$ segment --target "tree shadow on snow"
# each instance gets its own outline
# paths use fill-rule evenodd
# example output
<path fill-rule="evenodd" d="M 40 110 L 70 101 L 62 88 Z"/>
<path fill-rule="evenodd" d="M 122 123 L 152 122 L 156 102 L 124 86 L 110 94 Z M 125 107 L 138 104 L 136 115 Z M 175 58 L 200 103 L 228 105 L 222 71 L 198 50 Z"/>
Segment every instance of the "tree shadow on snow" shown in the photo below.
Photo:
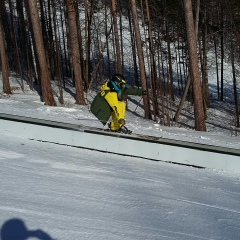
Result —
<path fill-rule="evenodd" d="M 17 218 L 12 218 L 14 219 L 7 220 L 3 225 L 1 229 L 1 240 L 26 240 L 29 238 L 35 238 L 41 240 L 53 240 L 47 233 L 42 230 L 39 229 L 35 230 L 28 230 L 22 220 Z"/>

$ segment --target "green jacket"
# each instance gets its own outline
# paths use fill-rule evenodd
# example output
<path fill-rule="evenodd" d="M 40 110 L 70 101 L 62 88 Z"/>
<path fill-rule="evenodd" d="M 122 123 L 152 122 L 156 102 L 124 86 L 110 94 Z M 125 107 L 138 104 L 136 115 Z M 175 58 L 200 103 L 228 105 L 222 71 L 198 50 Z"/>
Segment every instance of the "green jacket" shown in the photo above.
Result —
<path fill-rule="evenodd" d="M 116 91 L 112 90 L 108 87 L 108 82 L 101 87 L 101 89 L 102 91 L 96 95 L 91 105 L 90 109 L 92 113 L 96 116 L 103 125 L 106 125 L 109 119 L 112 114 L 113 110 L 110 106 L 105 97 L 107 94 L 112 94 L 116 95 Z M 117 94 L 118 101 L 122 101 L 124 95 L 138 95 L 138 96 L 142 95 L 143 92 L 142 89 L 130 88 L 124 87 L 126 88 L 121 89 L 121 91 L 117 93 Z"/>

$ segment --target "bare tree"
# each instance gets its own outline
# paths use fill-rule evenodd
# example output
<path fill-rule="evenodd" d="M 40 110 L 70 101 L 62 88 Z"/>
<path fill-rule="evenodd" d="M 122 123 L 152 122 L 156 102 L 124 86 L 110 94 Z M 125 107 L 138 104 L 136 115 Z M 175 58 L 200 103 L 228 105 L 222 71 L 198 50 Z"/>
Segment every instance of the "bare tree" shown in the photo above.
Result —
<path fill-rule="evenodd" d="M 136 50 L 135 35 L 132 25 L 131 16 L 131 12 L 129 8 L 127 9 L 129 21 L 129 28 L 131 39 L 131 47 L 133 59 L 134 73 L 134 84 L 139 87 L 139 79 L 138 74 L 137 57 Z"/>
<path fill-rule="evenodd" d="M 236 74 L 235 63 L 235 47 L 232 39 L 231 42 L 231 60 L 232 66 L 233 82 L 234 98 L 236 114 L 236 127 L 240 128 L 239 127 L 240 125 L 239 122 L 239 112 L 238 99 L 237 82 Z"/>
<path fill-rule="evenodd" d="M 90 49 L 91 45 L 90 26 L 91 28 L 90 23 L 91 23 L 89 13 L 89 0 L 85 0 L 85 50 L 86 48 L 85 52 L 86 56 L 85 63 L 85 79 L 88 87 L 88 85 L 91 77 L 90 72 L 91 68 L 90 67 L 91 64 L 90 59 Z"/>
<path fill-rule="evenodd" d="M 192 4 L 191 0 L 183 0 L 186 25 L 187 34 L 188 46 L 190 62 L 190 69 L 193 83 L 194 99 L 194 103 L 195 125 L 195 129 L 198 131 L 206 131 L 205 114 L 204 115 L 203 101 L 201 85 L 199 69 L 198 64 L 198 60 L 196 35 L 195 33 L 193 15 L 192 8 Z"/>
<path fill-rule="evenodd" d="M 112 0 L 112 8 L 113 20 L 114 30 L 114 34 L 116 49 L 116 71 L 121 74 L 123 73 L 123 71 L 121 61 L 121 51 L 119 38 L 118 27 L 117 10 L 116 0 Z"/>
<path fill-rule="evenodd" d="M 139 64 L 141 79 L 142 87 L 143 89 L 147 89 L 147 83 L 146 72 L 145 68 L 143 51 L 142 46 L 140 31 L 138 19 L 136 3 L 136 0 L 131 0 L 132 11 L 133 15 L 133 21 L 135 30 L 136 38 L 136 43 L 137 47 Z M 152 119 L 150 108 L 150 105 L 148 96 L 144 96 L 143 101 L 144 101 L 145 117 L 148 119 Z"/>
<path fill-rule="evenodd" d="M 38 58 L 40 66 L 40 71 L 41 85 L 43 97 L 43 101 L 44 101 L 46 105 L 55 106 L 56 104 L 55 100 L 53 96 L 53 93 L 51 85 L 50 73 L 48 68 L 47 61 L 43 39 L 39 16 L 37 4 L 37 0 L 29 0 L 28 2 L 33 28 L 34 38 L 36 46 Z"/>
<path fill-rule="evenodd" d="M 186 99 L 189 88 L 191 84 L 191 74 L 188 74 L 187 78 L 187 82 L 179 105 L 174 117 L 174 121 L 178 122 L 179 116 L 180 114 L 184 105 L 184 103 Z M 195 30 L 194 32 L 196 37 L 197 40 L 198 32 L 198 26 L 199 18 L 200 4 L 200 0 L 197 0 L 196 4 L 195 15 L 195 26 L 194 24 Z"/>
<path fill-rule="evenodd" d="M 156 87 L 157 77 L 156 66 L 154 50 L 153 45 L 153 40 L 152 25 L 150 15 L 149 3 L 148 0 L 145 0 L 145 4 L 147 17 L 148 29 L 149 41 L 149 45 L 150 63 L 150 69 L 151 79 L 152 97 L 152 101 L 154 117 L 154 120 L 158 120 L 155 118 L 159 117 L 159 110 L 157 94 L 157 85 Z"/>
<path fill-rule="evenodd" d="M 8 1 L 9 5 L 11 20 L 11 28 L 12 32 L 11 34 L 13 39 L 14 45 L 14 51 L 16 66 L 16 71 L 19 75 L 21 79 L 21 88 L 24 92 L 24 87 L 23 76 L 21 66 L 21 62 L 19 52 L 19 48 L 17 36 L 16 31 L 14 24 L 14 8 L 12 3 L 10 0 Z"/>
<path fill-rule="evenodd" d="M 5 48 L 5 41 L 3 29 L 2 24 L 1 15 L 0 17 L 0 54 L 2 67 L 3 85 L 3 92 L 7 94 L 12 94 L 11 89 L 9 81 L 9 72 L 7 56 Z"/>
<path fill-rule="evenodd" d="M 220 46 L 221 50 L 221 77 L 219 78 L 221 78 L 220 82 L 221 80 L 220 87 L 221 85 L 220 90 L 220 100 L 223 101 L 224 97 L 224 53 L 225 55 L 224 46 L 224 26 L 225 28 L 224 23 L 224 10 L 223 1 L 221 1 L 221 21 L 220 19 L 221 23 L 221 44 L 220 42 L 221 48 Z"/>
<path fill-rule="evenodd" d="M 19 29 L 21 33 L 19 37 L 20 39 L 20 40 L 22 55 L 25 61 L 27 70 L 27 83 L 28 83 L 31 90 L 33 90 L 33 75 L 32 71 L 31 62 L 30 58 L 32 57 L 31 52 L 31 48 L 27 40 L 27 36 L 26 32 L 27 28 L 27 23 L 24 18 L 23 2 L 22 1 L 18 1 L 16 2 L 17 6 L 17 9 L 19 25 Z"/>
<path fill-rule="evenodd" d="M 203 17 L 202 22 L 203 20 L 202 27 L 202 49 L 202 59 L 201 63 L 202 67 L 202 84 L 203 94 L 205 105 L 204 103 L 205 108 L 205 112 L 210 106 L 209 88 L 208 83 L 208 71 L 207 56 L 208 58 L 207 49 L 207 38 L 208 34 L 207 21 L 207 15 L 206 2 L 204 2 Z M 201 40 L 200 41 L 201 43 Z"/>
<path fill-rule="evenodd" d="M 76 11 L 74 5 L 74 1 L 72 0 L 67 0 L 67 9 L 68 17 L 69 31 L 70 43 L 72 59 L 73 68 L 74 72 L 74 76 L 76 87 L 76 104 L 84 105 L 86 104 L 84 96 L 83 87 L 82 71 L 81 64 L 81 60 L 79 43 L 78 36 L 77 20 Z"/>

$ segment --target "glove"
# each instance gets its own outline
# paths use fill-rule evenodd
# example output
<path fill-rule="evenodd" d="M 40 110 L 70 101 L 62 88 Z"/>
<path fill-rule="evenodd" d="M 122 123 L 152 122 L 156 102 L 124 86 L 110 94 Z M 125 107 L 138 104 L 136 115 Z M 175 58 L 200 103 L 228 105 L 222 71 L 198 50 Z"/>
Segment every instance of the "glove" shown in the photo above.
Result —
<path fill-rule="evenodd" d="M 118 122 L 121 126 L 125 125 L 125 120 L 123 119 L 119 119 Z"/>
<path fill-rule="evenodd" d="M 142 95 L 147 95 L 147 90 L 142 90 Z"/>

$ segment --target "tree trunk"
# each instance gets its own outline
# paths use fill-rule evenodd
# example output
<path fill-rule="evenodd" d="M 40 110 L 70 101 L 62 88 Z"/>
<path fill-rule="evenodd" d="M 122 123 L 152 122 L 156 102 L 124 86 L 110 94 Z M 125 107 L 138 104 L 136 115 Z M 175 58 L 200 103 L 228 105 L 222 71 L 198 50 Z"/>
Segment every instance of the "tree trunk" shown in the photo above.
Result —
<path fill-rule="evenodd" d="M 18 41 L 15 27 L 14 14 L 13 9 L 13 5 L 11 1 L 11 0 L 8 1 L 9 5 L 11 21 L 11 25 L 12 35 L 11 33 L 14 43 L 14 51 L 15 56 L 14 56 L 16 64 L 16 72 L 20 75 L 21 83 L 21 87 L 22 91 L 24 91 L 24 87 L 23 76 L 21 67 L 21 63 L 19 53 L 19 41 Z"/>
<path fill-rule="evenodd" d="M 184 4 L 184 9 L 186 25 L 187 34 L 188 46 L 190 62 L 190 69 L 192 77 L 193 83 L 194 99 L 194 103 L 195 125 L 195 129 L 198 131 L 206 131 L 205 117 L 204 113 L 203 104 L 203 100 L 201 86 L 200 76 L 198 64 L 198 56 L 197 51 L 196 36 L 194 27 L 194 23 L 192 9 L 192 4 L 191 0 L 183 0 Z"/>
<path fill-rule="evenodd" d="M 145 68 L 143 51 L 142 46 L 140 31 L 138 17 L 137 13 L 136 0 L 131 0 L 133 17 L 133 21 L 135 29 L 136 39 L 136 43 L 137 47 L 139 64 L 141 79 L 142 84 L 142 88 L 147 90 L 147 81 Z M 145 113 L 145 117 L 148 119 L 152 119 L 150 108 L 150 105 L 148 96 L 144 96 L 143 98 Z"/>
<path fill-rule="evenodd" d="M 108 35 L 109 37 L 108 32 L 108 22 L 107 11 L 107 7 L 106 5 L 104 10 L 105 18 L 105 37 L 106 41 L 107 55 L 107 74 L 109 78 L 111 77 L 111 73 L 110 58 L 110 51 L 109 46 Z"/>
<path fill-rule="evenodd" d="M 111 1 L 112 5 L 113 22 L 114 28 L 114 36 L 115 40 L 116 54 L 116 69 L 117 73 L 122 74 L 123 74 L 123 71 L 121 61 L 121 51 L 119 39 L 118 26 L 117 15 L 117 11 L 116 0 L 113 0 Z"/>
<path fill-rule="evenodd" d="M 216 69 L 217 85 L 217 90 L 218 100 L 220 99 L 220 95 L 219 82 L 219 73 L 218 58 L 217 44 L 217 40 L 215 35 L 214 38 L 214 43 L 215 59 Z"/>
<path fill-rule="evenodd" d="M 223 6 L 221 6 L 221 85 L 220 92 L 221 92 L 220 96 L 220 100 L 223 101 L 224 95 L 223 87 L 224 83 L 224 28 L 223 30 L 224 26 L 224 13 Z"/>
<path fill-rule="evenodd" d="M 133 58 L 134 72 L 134 82 L 135 86 L 139 87 L 140 83 L 139 85 L 138 70 L 137 62 L 136 49 L 135 37 L 134 32 L 132 26 L 131 17 L 131 13 L 129 7 L 128 9 L 128 14 L 129 24 L 129 28 L 131 39 L 132 54 Z"/>
<path fill-rule="evenodd" d="M 85 52 L 86 56 L 85 63 L 85 80 L 88 87 L 88 85 L 91 77 L 90 72 L 90 48 L 91 44 L 90 31 L 90 25 L 89 8 L 88 4 L 89 5 L 88 1 L 90 0 L 85 0 L 85 50 L 86 48 Z"/>
<path fill-rule="evenodd" d="M 234 41 L 232 39 L 231 44 L 231 62 L 232 66 L 233 82 L 234 98 L 235 107 L 236 119 L 236 123 L 235 125 L 238 129 L 240 125 L 239 124 L 239 116 L 238 99 L 237 82 L 236 76 L 235 61 L 235 49 L 234 44 L 237 44 L 232 42 Z"/>
<path fill-rule="evenodd" d="M 77 19 L 76 12 L 74 6 L 74 1 L 72 0 L 67 0 L 68 21 L 69 27 L 69 33 L 71 50 L 73 67 L 74 72 L 74 76 L 76 87 L 76 104 L 84 105 L 86 104 L 84 96 L 83 88 L 82 73 L 81 65 L 80 52 L 78 36 L 77 23 Z"/>
<path fill-rule="evenodd" d="M 168 75 L 167 84 L 168 88 L 167 90 L 171 97 L 171 100 L 174 101 L 175 101 L 174 90 L 173 79 L 173 75 L 172 58 L 171 50 L 170 35 L 170 31 L 168 22 L 169 20 L 167 14 L 166 15 L 166 26 L 167 42 L 167 48 L 168 64 Z"/>
<path fill-rule="evenodd" d="M 123 35 L 123 14 L 120 14 L 119 19 L 120 17 L 119 21 L 120 29 L 120 38 L 121 54 L 122 54 L 121 57 L 121 62 L 122 72 L 124 75 L 124 50 Z M 122 3 L 122 1 L 120 0 L 118 0 L 118 4 L 120 12 L 121 13 L 123 12 Z"/>
<path fill-rule="evenodd" d="M 56 55 L 55 64 L 56 70 L 56 74 L 58 78 L 59 99 L 60 104 L 64 104 L 63 90 L 63 81 L 64 83 L 63 77 L 63 73 L 61 57 L 62 50 L 61 47 L 60 38 L 59 23 L 57 20 L 57 13 L 55 3 L 53 3 L 53 17 L 52 15 L 53 21 L 53 26 L 54 30 L 53 33 L 55 41 Z"/>
<path fill-rule="evenodd" d="M 146 9 L 148 26 L 149 44 L 150 62 L 151 77 L 152 95 L 153 99 L 152 100 L 153 104 L 154 120 L 156 121 L 159 116 L 159 110 L 157 94 L 156 82 L 157 80 L 156 65 L 154 52 L 155 52 L 153 48 L 153 39 L 152 26 L 151 22 L 149 5 L 148 0 L 146 0 Z"/>
<path fill-rule="evenodd" d="M 8 60 L 5 48 L 5 42 L 4 33 L 2 25 L 1 14 L 0 16 L 0 53 L 2 69 L 3 85 L 3 92 L 7 94 L 12 94 L 11 89 L 9 81 L 9 75 Z"/>
<path fill-rule="evenodd" d="M 202 78 L 203 94 L 205 103 L 207 108 L 211 107 L 210 106 L 209 90 L 208 81 L 208 72 L 207 55 L 207 24 L 206 7 L 205 5 L 204 14 L 204 21 L 202 25 L 203 26 L 202 33 L 203 52 L 202 67 Z"/>
<path fill-rule="evenodd" d="M 31 48 L 29 47 L 26 32 L 26 23 L 24 18 L 23 5 L 22 1 L 17 1 L 17 9 L 19 20 L 20 31 L 21 33 L 20 40 L 22 48 L 23 54 L 25 60 L 24 63 L 26 64 L 27 70 L 27 81 L 31 90 L 33 90 L 33 80 L 32 67 L 30 62 Z"/>
<path fill-rule="evenodd" d="M 28 1 L 30 13 L 31 15 L 32 24 L 33 26 L 34 38 L 36 45 L 37 52 L 38 58 L 40 65 L 40 71 L 41 85 L 43 97 L 43 101 L 44 101 L 46 105 L 55 106 L 56 104 L 55 99 L 54 101 L 53 93 L 51 85 L 50 73 L 48 67 L 47 62 L 44 45 L 41 26 L 40 25 L 40 21 L 38 13 L 37 2 L 36 0 L 30 0 L 32 1 Z"/>
<path fill-rule="evenodd" d="M 184 103 L 186 99 L 189 88 L 191 84 L 191 74 L 189 73 L 187 77 L 187 81 L 182 98 L 181 99 L 180 103 L 173 120 L 177 122 L 179 118 L 181 111 L 184 105 Z M 197 0 L 196 8 L 195 25 L 194 24 L 195 29 L 194 32 L 197 40 L 198 32 L 199 15 L 200 7 L 200 0 Z"/>
<path fill-rule="evenodd" d="M 37 52 L 36 43 L 34 40 L 33 23 L 32 25 L 31 14 L 29 5 L 28 1 L 30 0 L 24 0 L 26 15 L 27 13 L 27 17 L 30 33 L 31 33 L 30 35 L 28 31 L 26 31 L 26 35 L 28 33 L 29 35 L 29 39 L 27 35 L 27 45 L 26 47 L 28 48 L 29 54 L 30 59 L 29 60 L 32 64 L 33 70 L 34 68 L 33 74 L 35 73 L 36 76 L 35 81 L 36 85 L 40 86 L 38 90 L 40 95 L 42 96 L 41 81 L 41 74 L 40 65 Z"/>

